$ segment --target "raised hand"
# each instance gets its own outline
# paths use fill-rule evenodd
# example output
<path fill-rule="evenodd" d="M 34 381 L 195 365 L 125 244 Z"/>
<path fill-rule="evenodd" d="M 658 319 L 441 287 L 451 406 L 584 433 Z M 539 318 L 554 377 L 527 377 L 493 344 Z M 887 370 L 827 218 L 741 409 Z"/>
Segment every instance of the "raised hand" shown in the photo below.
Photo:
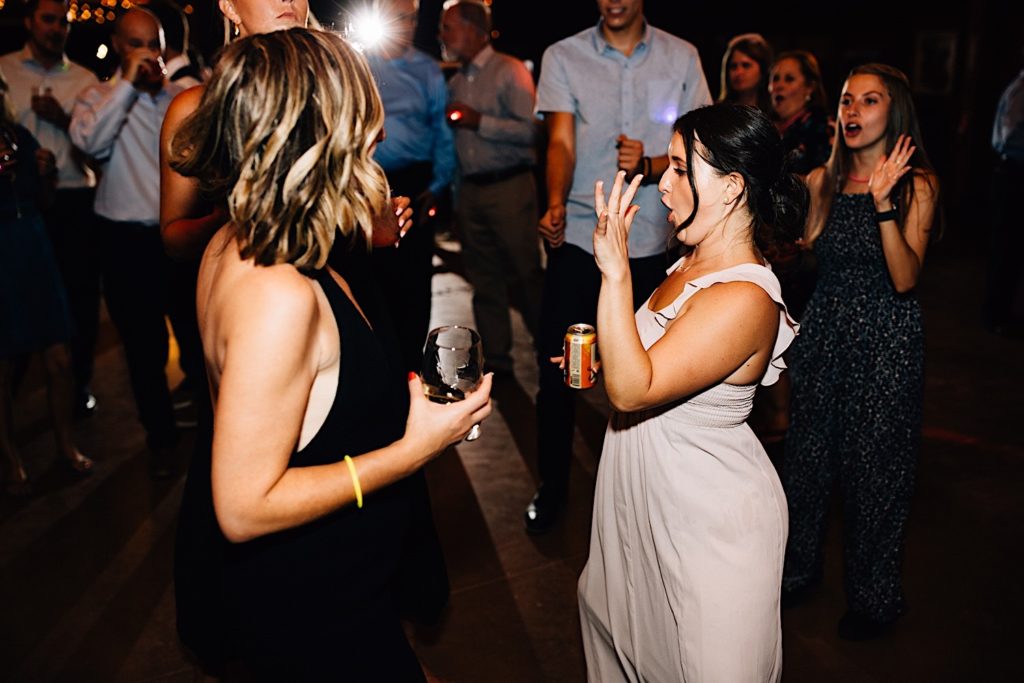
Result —
<path fill-rule="evenodd" d="M 66 131 L 70 123 L 70 117 L 64 110 L 60 104 L 51 94 L 48 87 L 42 94 L 34 94 L 31 98 L 31 108 L 39 117 Z"/>
<path fill-rule="evenodd" d="M 880 211 L 890 210 L 893 204 L 891 196 L 892 191 L 899 180 L 914 168 L 909 164 L 913 154 L 916 150 L 910 137 L 905 135 L 900 135 L 897 139 L 895 146 L 889 155 L 883 155 L 878 161 L 869 178 L 868 189 L 873 198 L 876 208 Z"/>
<path fill-rule="evenodd" d="M 595 209 L 598 219 L 593 235 L 594 256 L 598 266 L 605 278 L 617 280 L 629 277 L 628 237 L 632 222 L 640 207 L 632 203 L 642 180 L 642 175 L 637 174 L 623 191 L 626 172 L 618 171 L 607 199 L 605 199 L 603 181 L 595 182 Z"/>
<path fill-rule="evenodd" d="M 405 233 L 413 226 L 412 217 L 413 213 L 410 198 L 402 196 L 393 196 L 391 202 L 391 210 L 374 217 L 372 235 L 372 246 L 377 247 L 391 246 L 397 247 Z"/>

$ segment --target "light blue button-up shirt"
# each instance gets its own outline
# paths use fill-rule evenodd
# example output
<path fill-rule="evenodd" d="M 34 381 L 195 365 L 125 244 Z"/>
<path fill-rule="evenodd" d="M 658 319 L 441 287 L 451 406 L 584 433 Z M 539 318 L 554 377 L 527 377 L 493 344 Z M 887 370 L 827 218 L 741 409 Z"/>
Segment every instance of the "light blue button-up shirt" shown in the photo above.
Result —
<path fill-rule="evenodd" d="M 599 24 L 552 45 L 544 53 L 536 103 L 536 112 L 569 112 L 575 116 L 576 160 L 572 187 L 566 205 L 566 241 L 591 253 L 595 218 L 593 197 L 595 180 L 603 180 L 609 189 L 617 171 L 616 138 L 621 134 L 643 141 L 645 156 L 665 155 L 676 119 L 689 110 L 712 103 L 696 47 L 692 44 L 647 24 L 642 40 L 628 57 L 606 43 Z M 641 208 L 633 223 L 629 239 L 629 252 L 632 259 L 664 253 L 671 229 L 655 183 L 641 187 L 634 202 Z"/>
<path fill-rule="evenodd" d="M 429 188 L 436 196 L 451 183 L 455 168 L 455 153 L 452 133 L 445 119 L 448 92 L 439 64 L 428 55 L 410 47 L 399 58 L 385 59 L 378 56 L 368 56 L 368 61 L 384 105 L 386 138 L 377 147 L 374 158 L 385 171 L 396 170 L 417 162 L 432 162 L 433 173 Z"/>
<path fill-rule="evenodd" d="M 94 207 L 96 214 L 111 221 L 136 222 L 154 226 L 159 226 L 159 136 L 164 116 L 172 99 L 183 89 L 179 85 L 168 83 L 155 95 L 142 92 L 123 79 L 119 70 L 111 80 L 89 87 L 80 94 L 74 106 L 69 133 L 72 142 L 86 153 L 102 161 L 104 171 L 98 187 Z"/>

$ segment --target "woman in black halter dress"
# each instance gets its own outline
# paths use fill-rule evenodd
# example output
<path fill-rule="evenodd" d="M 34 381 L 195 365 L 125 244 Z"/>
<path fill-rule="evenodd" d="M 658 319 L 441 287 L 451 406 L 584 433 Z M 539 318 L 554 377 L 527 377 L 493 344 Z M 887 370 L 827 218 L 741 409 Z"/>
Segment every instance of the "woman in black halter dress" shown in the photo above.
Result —
<path fill-rule="evenodd" d="M 194 561 L 175 578 L 204 585 L 183 602 L 179 586 L 179 616 L 192 626 L 184 628 L 227 673 L 263 680 L 422 680 L 423 674 L 399 624 L 395 590 L 419 517 L 427 513 L 420 468 L 489 413 L 490 377 L 463 402 L 445 407 L 428 402 L 416 377 L 403 378 L 384 319 L 372 305 L 362 308 L 363 281 L 352 281 L 325 265 L 336 235 L 363 245 L 370 236 L 358 230 L 383 213 L 388 197 L 383 173 L 371 158 L 384 115 L 366 63 L 341 39 L 331 34 L 294 29 L 240 40 L 226 49 L 195 113 L 183 123 L 172 144 L 172 167 L 227 197 L 230 219 L 207 246 L 198 281 L 197 311 L 215 407 L 210 488 L 190 482 L 183 507 L 184 543 Z M 217 549 L 218 530 L 209 528 L 212 512 L 225 541 L 205 563 L 195 550 L 205 541 Z M 203 613 L 202 595 L 217 602 Z"/>

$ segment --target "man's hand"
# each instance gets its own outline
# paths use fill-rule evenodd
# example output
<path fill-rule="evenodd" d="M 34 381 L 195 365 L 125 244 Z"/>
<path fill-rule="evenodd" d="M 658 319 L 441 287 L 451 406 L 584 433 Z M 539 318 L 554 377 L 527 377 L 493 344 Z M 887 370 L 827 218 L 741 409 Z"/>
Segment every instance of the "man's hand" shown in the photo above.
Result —
<path fill-rule="evenodd" d="M 446 113 L 446 119 L 449 125 L 454 128 L 464 128 L 474 130 L 478 130 L 481 119 L 481 116 L 479 112 L 468 105 L 458 102 L 454 102 L 448 106 Z"/>
<path fill-rule="evenodd" d="M 42 94 L 33 94 L 31 98 L 31 108 L 39 117 L 63 130 L 67 130 L 70 123 L 71 118 L 64 110 L 60 104 L 52 95 L 48 87 Z"/>
<path fill-rule="evenodd" d="M 539 221 L 539 232 L 552 248 L 556 248 L 561 246 L 565 243 L 566 213 L 566 208 L 564 203 L 551 205 Z"/>
<path fill-rule="evenodd" d="M 626 172 L 627 176 L 627 183 L 637 173 L 642 171 L 641 165 L 644 155 L 644 146 L 642 141 L 629 138 L 625 134 L 620 134 L 616 141 L 616 147 L 618 151 L 618 168 Z"/>
<path fill-rule="evenodd" d="M 56 159 L 54 154 L 51 150 L 43 148 L 36 149 L 35 157 L 38 173 L 41 178 L 49 179 L 56 174 Z"/>
<path fill-rule="evenodd" d="M 436 198 L 430 190 L 426 190 L 415 198 L 413 203 L 414 209 L 414 223 L 420 226 L 426 225 L 429 220 L 431 220 L 436 213 Z"/>
<path fill-rule="evenodd" d="M 162 85 L 164 76 L 163 67 L 152 51 L 146 48 L 137 48 L 128 53 L 122 66 L 122 75 L 124 79 L 130 82 L 138 89 L 150 92 Z"/>

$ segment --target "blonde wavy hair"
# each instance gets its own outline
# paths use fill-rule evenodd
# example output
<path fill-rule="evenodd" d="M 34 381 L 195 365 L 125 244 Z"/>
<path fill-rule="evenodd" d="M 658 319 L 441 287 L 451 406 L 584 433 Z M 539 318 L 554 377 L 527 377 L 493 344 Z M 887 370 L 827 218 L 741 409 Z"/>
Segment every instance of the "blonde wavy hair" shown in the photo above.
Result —
<path fill-rule="evenodd" d="M 180 174 L 197 178 L 204 193 L 227 204 L 242 257 L 261 265 L 288 263 L 300 268 L 323 268 L 338 231 L 347 238 L 360 229 L 369 244 L 373 216 L 384 212 L 390 196 L 383 169 L 372 159 L 374 146 L 382 129 L 384 116 L 381 100 L 365 60 L 339 36 L 319 31 L 295 28 L 268 34 L 248 36 L 225 47 L 197 108 L 180 126 L 171 143 L 170 166 Z"/>

